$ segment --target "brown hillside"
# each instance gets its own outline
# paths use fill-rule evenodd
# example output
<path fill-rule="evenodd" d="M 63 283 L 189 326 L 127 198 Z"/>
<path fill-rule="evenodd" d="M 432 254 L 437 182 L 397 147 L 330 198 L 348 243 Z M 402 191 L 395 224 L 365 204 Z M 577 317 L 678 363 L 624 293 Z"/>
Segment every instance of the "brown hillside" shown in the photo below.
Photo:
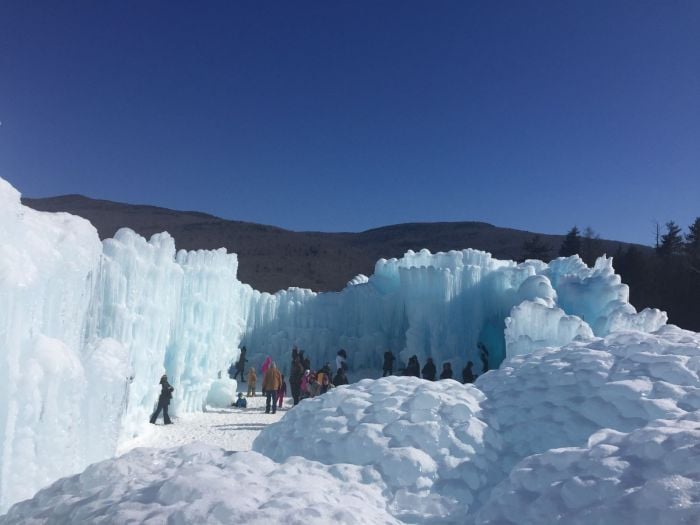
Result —
<path fill-rule="evenodd" d="M 166 230 L 175 238 L 178 249 L 211 249 L 223 247 L 239 255 L 239 278 L 259 290 L 273 292 L 293 285 L 320 291 L 339 290 L 358 273 L 371 274 L 377 259 L 403 256 L 406 251 L 426 248 L 433 252 L 455 249 L 472 248 L 488 251 L 498 258 L 519 259 L 522 255 L 524 242 L 534 236 L 532 232 L 503 228 L 480 222 L 413 223 L 388 226 L 357 233 L 295 232 L 271 226 L 222 219 L 205 213 L 173 210 L 144 205 L 135 205 L 92 199 L 79 194 L 39 199 L 23 198 L 24 204 L 38 210 L 70 212 L 88 219 L 97 229 L 101 238 L 111 237 L 120 227 L 128 227 L 147 237 Z M 550 256 L 556 256 L 563 236 L 541 234 L 542 240 L 551 247 Z M 612 255 L 628 243 L 602 240 L 600 250 Z"/>

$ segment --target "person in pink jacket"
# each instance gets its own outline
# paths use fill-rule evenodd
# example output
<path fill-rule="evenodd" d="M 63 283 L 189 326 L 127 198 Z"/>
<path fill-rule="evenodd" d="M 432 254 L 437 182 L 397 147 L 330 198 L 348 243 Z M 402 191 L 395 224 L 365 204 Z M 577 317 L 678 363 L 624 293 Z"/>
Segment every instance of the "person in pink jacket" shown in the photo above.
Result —
<path fill-rule="evenodd" d="M 278 406 L 281 408 L 283 405 L 283 399 L 286 394 L 287 388 L 287 386 L 284 375 L 282 373 L 281 378 L 282 379 L 280 387 L 278 391 Z"/>
<path fill-rule="evenodd" d="M 268 356 L 265 360 L 261 368 L 261 370 L 263 375 L 266 373 L 272 362 L 272 360 L 270 356 Z"/>

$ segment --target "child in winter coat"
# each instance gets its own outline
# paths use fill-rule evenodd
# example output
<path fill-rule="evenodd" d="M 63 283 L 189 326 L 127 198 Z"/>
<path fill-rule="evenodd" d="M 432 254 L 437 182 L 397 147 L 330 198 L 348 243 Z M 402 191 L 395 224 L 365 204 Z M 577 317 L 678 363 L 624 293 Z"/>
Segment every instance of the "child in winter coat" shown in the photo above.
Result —
<path fill-rule="evenodd" d="M 287 386 L 284 375 L 281 375 L 282 382 L 277 394 L 278 396 L 278 406 L 281 408 L 283 405 L 283 399 L 287 392 Z"/>
<path fill-rule="evenodd" d="M 239 392 L 237 401 L 234 404 L 235 407 L 240 408 L 247 408 L 247 401 L 242 392 Z"/>
<path fill-rule="evenodd" d="M 257 377 L 254 368 L 251 367 L 248 373 L 248 379 L 247 377 L 248 385 L 248 389 L 247 396 L 255 396 L 256 385 Z"/>

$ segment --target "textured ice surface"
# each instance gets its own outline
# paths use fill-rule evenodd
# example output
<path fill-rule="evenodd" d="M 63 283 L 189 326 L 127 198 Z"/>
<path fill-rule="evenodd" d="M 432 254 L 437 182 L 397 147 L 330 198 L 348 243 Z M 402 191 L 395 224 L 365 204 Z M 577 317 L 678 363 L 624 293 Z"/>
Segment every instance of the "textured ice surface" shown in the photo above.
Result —
<path fill-rule="evenodd" d="M 97 452 L 102 458 L 111 453 L 109 443 L 90 443 L 87 434 L 88 427 L 80 424 L 88 384 L 82 362 L 82 327 L 89 308 L 92 287 L 100 257 L 101 245 L 95 229 L 86 220 L 66 214 L 52 214 L 34 211 L 21 205 L 18 192 L 0 178 L 0 454 L 0 510 L 8 504 L 30 496 L 40 487 L 61 476 L 87 466 L 85 453 Z"/>
<path fill-rule="evenodd" d="M 488 397 L 482 405 L 484 417 L 491 426 L 497 426 L 503 442 L 502 465 L 506 472 L 519 460 L 529 455 L 560 447 L 583 445 L 592 433 L 604 427 L 626 432 L 641 427 L 655 419 L 680 417 L 687 412 L 700 410 L 700 335 L 671 326 L 666 326 L 653 335 L 636 332 L 617 332 L 591 342 L 572 343 L 563 347 L 539 350 L 531 354 L 512 358 L 504 362 L 499 370 L 491 372 L 477 379 L 476 386 Z"/>
<path fill-rule="evenodd" d="M 656 310 L 635 311 L 628 301 L 628 289 L 613 272 L 611 260 L 603 257 L 590 269 L 576 256 L 549 263 L 500 261 L 486 253 L 470 249 L 445 253 L 407 252 L 403 259 L 379 260 L 371 277 L 357 276 L 342 292 L 321 294 L 295 288 L 273 294 L 261 293 L 237 280 L 237 257 L 222 250 L 176 253 L 174 241 L 166 232 L 147 240 L 127 228 L 101 243 L 95 230 L 87 221 L 67 214 L 37 212 L 21 205 L 18 192 L 0 178 L 0 408 L 0 511 L 62 475 L 81 471 L 88 463 L 112 456 L 118 445 L 141 433 L 159 395 L 158 378 L 166 371 L 175 390 L 171 411 L 175 414 L 202 410 L 209 395 L 220 403 L 224 395 L 218 380 L 238 354 L 240 344 L 247 345 L 249 364 L 257 366 L 270 354 L 286 372 L 293 344 L 305 350 L 315 367 L 333 361 L 338 348 L 347 348 L 350 367 L 379 369 L 386 348 L 400 355 L 400 365 L 414 354 L 421 360 L 450 361 L 457 372 L 471 359 L 480 373 L 477 342 L 486 344 L 492 369 L 507 356 L 594 338 L 630 328 L 650 333 L 666 323 L 666 315 Z"/>
<path fill-rule="evenodd" d="M 362 468 L 349 465 L 327 466 L 300 458 L 292 458 L 279 464 L 255 452 L 230 453 L 200 443 L 172 449 L 137 449 L 123 456 L 92 465 L 81 474 L 61 480 L 38 493 L 34 499 L 14 506 L 8 514 L 0 518 L 0 524 L 49 523 L 55 524 L 180 523 L 196 523 L 219 524 L 242 523 L 251 525 L 284 524 L 302 525 L 335 523 L 364 525 L 399 524 L 387 511 L 380 477 L 371 467 Z"/>
<path fill-rule="evenodd" d="M 265 428 L 253 444 L 253 449 L 277 461 L 298 455 L 327 464 L 345 463 L 376 466 L 389 490 L 389 505 L 394 515 L 403 519 L 457 522 L 471 509 L 475 494 L 489 484 L 489 474 L 499 459 L 499 439 L 497 433 L 487 427 L 479 417 L 479 404 L 484 397 L 476 388 L 449 380 L 430 382 L 415 378 L 389 377 L 378 380 L 364 380 L 350 386 L 337 388 L 322 396 L 303 402 L 287 414 L 280 423 Z"/>
<path fill-rule="evenodd" d="M 653 334 L 623 332 L 586 342 L 575 342 L 558 349 L 545 349 L 507 360 L 501 370 L 488 372 L 473 387 L 446 380 L 434 383 L 408 377 L 364 380 L 301 403 L 260 433 L 253 447 L 270 458 L 252 455 L 238 466 L 213 467 L 208 453 L 195 449 L 172 450 L 163 455 L 149 451 L 136 451 L 128 462 L 112 461 L 88 468 L 79 487 L 77 478 L 66 479 L 11 510 L 10 515 L 19 522 L 29 516 L 66 516 L 66 522 L 105 516 L 115 520 L 171 517 L 175 521 L 217 520 L 219 507 L 237 517 L 240 490 L 254 498 L 250 506 L 272 522 L 289 522 L 278 513 L 279 506 L 327 509 L 356 493 L 368 502 L 357 520 L 391 523 L 392 518 L 406 523 L 525 523 L 698 523 L 700 410 L 700 335 L 669 326 Z M 354 481 L 339 488 L 333 477 Z M 101 480 L 92 469 L 107 471 Z M 276 503 L 258 503 L 269 495 Z M 226 493 L 219 504 L 219 484 Z M 220 481 L 222 467 L 229 479 Z"/>
<path fill-rule="evenodd" d="M 601 430 L 589 438 L 587 445 L 576 448 L 563 448 L 528 457 L 512 470 L 507 480 L 494 489 L 488 502 L 479 513 L 476 520 L 477 524 L 522 525 L 539 525 L 543 523 L 556 523 L 576 525 L 625 523 L 643 525 L 699 523 L 700 517 L 700 413 L 696 412 L 680 419 L 656 421 L 647 426 L 627 434 L 609 430 Z"/>

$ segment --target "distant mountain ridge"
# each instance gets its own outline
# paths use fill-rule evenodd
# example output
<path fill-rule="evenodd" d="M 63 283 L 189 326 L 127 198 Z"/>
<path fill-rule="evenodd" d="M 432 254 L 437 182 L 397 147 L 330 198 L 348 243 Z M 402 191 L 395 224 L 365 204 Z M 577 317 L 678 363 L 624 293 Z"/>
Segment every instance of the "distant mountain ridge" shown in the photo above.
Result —
<path fill-rule="evenodd" d="M 174 237 L 178 249 L 214 249 L 223 247 L 239 256 L 239 279 L 259 290 L 273 292 L 293 286 L 308 288 L 318 291 L 340 290 L 359 273 L 370 275 L 378 258 L 400 257 L 409 249 L 416 251 L 426 248 L 433 252 L 473 248 L 491 252 L 496 258 L 517 260 L 523 257 L 523 244 L 537 234 L 551 248 L 550 257 L 556 257 L 564 235 L 552 235 L 499 227 L 483 222 L 449 222 L 396 224 L 356 233 L 296 232 L 273 226 L 225 219 L 197 211 L 179 211 L 147 205 L 138 205 L 93 199 L 79 194 L 45 198 L 22 198 L 23 204 L 40 211 L 67 212 L 86 218 L 96 227 L 102 239 L 112 237 L 119 228 L 128 227 L 147 238 L 156 233 L 167 231 Z M 598 247 L 599 252 L 612 255 L 631 244 L 609 240 L 599 240 Z"/>

